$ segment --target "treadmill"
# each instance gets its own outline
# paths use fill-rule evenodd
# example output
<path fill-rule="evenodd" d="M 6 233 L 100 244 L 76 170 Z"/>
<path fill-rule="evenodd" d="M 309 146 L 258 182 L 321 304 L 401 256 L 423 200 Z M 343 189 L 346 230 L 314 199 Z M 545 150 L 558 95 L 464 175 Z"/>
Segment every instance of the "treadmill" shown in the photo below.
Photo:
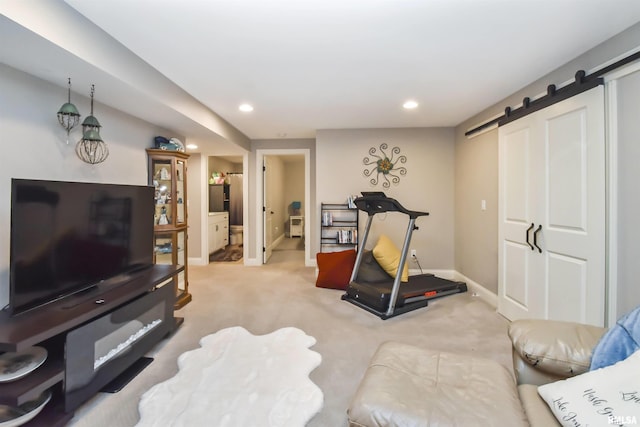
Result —
<path fill-rule="evenodd" d="M 401 282 L 402 272 L 406 263 L 413 230 L 419 229 L 414 223 L 418 217 L 430 215 L 426 212 L 412 211 L 405 208 L 396 200 L 388 197 L 382 192 L 362 192 L 362 196 L 355 199 L 354 203 L 358 209 L 368 213 L 368 218 L 362 240 L 359 244 L 356 259 L 350 280 L 345 293 L 341 298 L 380 317 L 384 320 L 419 308 L 426 307 L 430 299 L 467 291 L 467 285 L 463 282 L 447 280 L 428 273 L 410 276 L 408 282 Z M 358 279 L 358 273 L 363 259 L 364 249 L 369 233 L 373 218 L 377 213 L 398 212 L 409 216 L 409 222 L 401 253 L 400 263 L 395 278 L 379 282 L 366 282 Z"/>

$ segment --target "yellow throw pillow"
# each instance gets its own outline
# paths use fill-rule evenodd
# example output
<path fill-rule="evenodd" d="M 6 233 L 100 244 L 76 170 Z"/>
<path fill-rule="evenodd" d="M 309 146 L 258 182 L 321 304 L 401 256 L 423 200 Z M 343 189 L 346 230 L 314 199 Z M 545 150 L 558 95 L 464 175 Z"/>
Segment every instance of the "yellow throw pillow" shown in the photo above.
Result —
<path fill-rule="evenodd" d="M 401 252 L 387 236 L 381 235 L 373 250 L 374 257 L 383 269 L 391 276 L 395 278 L 400 262 Z M 402 273 L 401 280 L 403 282 L 408 282 L 409 275 L 408 274 L 408 262 L 406 262 Z"/>

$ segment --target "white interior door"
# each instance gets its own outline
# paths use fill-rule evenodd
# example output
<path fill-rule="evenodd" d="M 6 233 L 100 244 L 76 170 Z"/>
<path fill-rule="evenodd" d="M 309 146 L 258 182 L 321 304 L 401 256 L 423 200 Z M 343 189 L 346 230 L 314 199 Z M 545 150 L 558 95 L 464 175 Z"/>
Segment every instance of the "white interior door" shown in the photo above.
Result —
<path fill-rule="evenodd" d="M 520 120 L 511 123 L 499 129 L 499 244 L 499 288 L 498 311 L 509 319 L 536 317 L 541 310 L 540 296 L 530 290 L 535 287 L 536 280 L 532 266 L 534 256 L 531 233 L 535 228 L 533 221 L 536 215 L 533 209 L 535 202 L 535 180 L 531 169 L 535 163 L 535 156 L 533 120 L 527 120 L 528 116 Z"/>
<path fill-rule="evenodd" d="M 510 319 L 529 317 L 571 321 L 600 325 L 604 325 L 605 291 L 605 189 L 604 88 L 600 86 L 525 117 L 500 128 L 500 186 L 499 311 Z"/>
<path fill-rule="evenodd" d="M 264 246 L 263 251 L 263 263 L 267 263 L 272 254 L 273 236 L 273 210 L 269 202 L 270 199 L 268 195 L 270 185 L 269 185 L 268 162 L 268 157 L 264 157 L 263 164 L 263 242 Z"/>
<path fill-rule="evenodd" d="M 605 267 L 606 263 L 605 232 L 606 223 L 605 164 L 605 141 L 604 88 L 600 86 L 540 112 L 544 125 L 544 152 L 546 156 L 546 167 L 543 171 L 545 184 L 544 189 L 546 212 L 542 236 L 543 255 L 546 273 L 545 282 L 547 295 L 546 314 L 548 318 L 586 323 L 603 326 L 605 319 Z"/>

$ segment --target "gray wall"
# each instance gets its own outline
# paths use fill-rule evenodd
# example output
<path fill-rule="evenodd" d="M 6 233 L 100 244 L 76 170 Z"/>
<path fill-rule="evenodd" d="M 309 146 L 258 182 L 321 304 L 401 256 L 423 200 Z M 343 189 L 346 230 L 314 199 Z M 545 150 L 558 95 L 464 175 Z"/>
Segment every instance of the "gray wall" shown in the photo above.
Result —
<path fill-rule="evenodd" d="M 455 201 L 455 270 L 497 294 L 498 243 L 498 218 L 497 214 L 498 196 L 498 138 L 497 129 L 470 140 L 458 138 L 456 142 Z M 486 200 L 486 210 L 481 210 L 481 200 Z"/>
<path fill-rule="evenodd" d="M 282 159 L 285 161 L 284 196 L 284 203 L 283 210 L 285 213 L 285 232 L 289 237 L 289 217 L 291 214 L 291 208 L 290 206 L 293 201 L 301 201 L 300 215 L 304 215 L 306 211 L 305 200 L 304 173 L 305 164 L 303 158 L 296 158 L 296 160 L 290 160 L 286 157 Z"/>
<path fill-rule="evenodd" d="M 616 298 L 617 310 L 619 314 L 627 312 L 640 304 L 640 288 L 638 284 L 640 276 L 640 264 L 637 259 L 640 249 L 640 228 L 638 224 L 640 217 L 640 194 L 638 187 L 640 180 L 640 145 L 639 141 L 640 129 L 640 70 L 622 78 L 618 82 L 618 153 L 617 157 L 618 167 L 614 172 L 618 181 L 617 203 L 618 207 L 617 218 L 613 218 L 613 224 L 617 225 L 618 238 L 617 251 L 617 260 L 612 261 L 616 263 L 619 284 Z"/>
<path fill-rule="evenodd" d="M 175 136 L 168 131 L 105 106 L 99 103 L 100 93 L 97 89 L 94 105 L 94 114 L 102 124 L 101 135 L 108 146 L 110 154 L 104 164 L 90 165 L 79 160 L 75 153 L 75 144 L 80 138 L 80 127 L 72 130 L 68 145 L 66 132 L 58 123 L 56 114 L 61 105 L 68 99 L 66 90 L 12 68 L 0 64 L 0 144 L 3 150 L 3 164 L 0 168 L 0 255 L 0 308 L 8 303 L 9 293 L 10 190 L 11 178 L 22 178 L 126 184 L 147 185 L 147 157 L 144 149 L 152 146 L 153 138 L 158 135 Z M 72 102 L 78 107 L 83 118 L 89 113 L 89 101 L 87 97 L 72 93 Z"/>
<path fill-rule="evenodd" d="M 203 253 L 202 246 L 207 234 L 206 222 L 207 218 L 200 213 L 208 209 L 208 202 L 207 195 L 202 197 L 201 192 L 203 188 L 201 182 L 206 172 L 206 162 L 200 153 L 191 154 L 187 162 L 187 187 L 188 203 L 187 207 L 188 223 L 188 256 L 190 264 L 195 259 L 200 259 Z M 205 221 L 203 225 L 203 218 Z"/>
<path fill-rule="evenodd" d="M 396 199 L 408 209 L 429 212 L 430 216 L 419 218 L 416 223 L 420 229 L 413 233 L 411 247 L 416 250 L 422 268 L 452 270 L 454 266 L 454 141 L 454 128 L 407 128 L 401 129 L 321 130 L 317 131 L 316 154 L 317 165 L 316 174 L 316 204 L 313 210 L 319 215 L 321 203 L 345 203 L 349 195 L 356 195 L 364 191 L 384 191 L 388 196 Z M 406 155 L 406 164 L 396 164 L 407 168 L 406 176 L 400 176 L 400 182 L 384 189 L 381 182 L 374 186 L 363 174 L 363 169 L 372 169 L 363 164 L 364 157 L 369 156 L 369 150 L 374 147 L 378 155 L 381 143 L 387 143 L 386 155 L 390 156 L 392 147 L 398 147 L 401 155 Z M 395 213 L 384 215 L 375 215 L 366 249 L 374 245 L 381 234 L 385 234 L 401 249 L 409 220 L 406 215 Z M 316 238 L 312 253 L 319 251 L 320 246 Z M 360 220 L 363 228 L 367 217 L 360 213 Z M 313 231 L 319 227 L 319 221 L 314 221 Z M 418 268 L 414 264 L 409 268 Z"/>
<path fill-rule="evenodd" d="M 455 202 L 456 206 L 455 225 L 456 234 L 455 261 L 455 270 L 497 294 L 498 273 L 497 262 L 497 202 L 498 180 L 497 176 L 498 132 L 494 130 L 469 140 L 463 133 L 469 129 L 495 116 L 503 113 L 505 107 L 510 106 L 514 108 L 520 105 L 524 96 L 534 98 L 546 92 L 546 87 L 550 84 L 560 85 L 573 80 L 576 71 L 582 69 L 588 72 L 599 68 L 604 63 L 613 59 L 624 56 L 637 47 L 640 39 L 640 23 L 627 30 L 575 59 L 500 102 L 460 124 L 455 130 L 455 156 L 456 167 Z M 640 303 L 637 284 L 628 281 L 619 283 L 619 296 L 625 295 L 630 298 L 628 305 Z M 637 121 L 637 115 L 632 119 L 634 113 L 638 109 L 632 95 L 624 99 L 631 117 L 622 119 L 630 122 Z M 640 247 L 622 243 L 618 253 L 630 256 L 639 252 Z M 620 173 L 631 174 L 624 179 L 629 182 L 639 182 L 640 174 L 637 167 Z M 487 197 L 487 209 L 484 213 L 479 210 L 480 199 Z M 632 159 L 627 157 L 627 161 L 636 164 L 640 161 L 640 156 Z M 632 146 L 627 146 L 624 150 L 633 150 Z M 637 144 L 637 136 L 635 141 L 625 143 Z M 630 166 L 621 164 L 621 168 Z M 623 212 L 630 207 L 623 207 Z M 630 270 L 629 276 L 634 277 Z M 630 195 L 625 193 L 624 198 Z"/>

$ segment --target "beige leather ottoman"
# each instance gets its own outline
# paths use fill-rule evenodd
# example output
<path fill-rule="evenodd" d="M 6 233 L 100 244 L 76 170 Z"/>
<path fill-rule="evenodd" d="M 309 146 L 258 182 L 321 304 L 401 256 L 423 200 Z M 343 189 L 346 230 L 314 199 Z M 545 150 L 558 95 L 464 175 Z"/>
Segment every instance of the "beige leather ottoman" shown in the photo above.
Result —
<path fill-rule="evenodd" d="M 395 342 L 388 342 L 381 345 L 375 353 L 347 412 L 350 426 L 384 427 L 397 426 L 501 426 L 529 426 L 520 402 L 515 382 L 506 368 L 491 360 L 435 351 Z"/>

